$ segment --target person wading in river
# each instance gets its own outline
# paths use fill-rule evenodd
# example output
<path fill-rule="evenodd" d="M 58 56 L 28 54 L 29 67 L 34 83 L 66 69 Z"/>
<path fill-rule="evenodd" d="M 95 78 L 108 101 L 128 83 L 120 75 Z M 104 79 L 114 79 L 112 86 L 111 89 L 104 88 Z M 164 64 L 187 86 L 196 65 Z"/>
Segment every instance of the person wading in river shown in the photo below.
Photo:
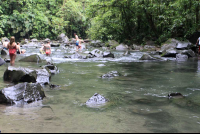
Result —
<path fill-rule="evenodd" d="M 76 50 L 77 52 L 80 47 L 79 44 L 79 39 L 77 34 L 75 32 L 74 34 L 76 42 Z"/>
<path fill-rule="evenodd" d="M 10 39 L 10 41 L 7 46 L 7 47 L 9 51 L 10 61 L 11 66 L 14 66 L 16 57 L 16 52 L 18 48 L 19 50 L 19 48 L 15 41 L 15 37 L 13 35 Z"/>
<path fill-rule="evenodd" d="M 44 50 L 46 54 L 46 56 L 50 56 L 51 54 L 51 48 L 50 41 L 47 41 L 47 44 L 44 45 Z"/>
<path fill-rule="evenodd" d="M 81 39 L 81 36 L 79 40 L 78 38 L 79 43 L 77 47 L 77 52 L 79 48 L 81 51 L 81 42 L 83 42 L 85 41 Z"/>

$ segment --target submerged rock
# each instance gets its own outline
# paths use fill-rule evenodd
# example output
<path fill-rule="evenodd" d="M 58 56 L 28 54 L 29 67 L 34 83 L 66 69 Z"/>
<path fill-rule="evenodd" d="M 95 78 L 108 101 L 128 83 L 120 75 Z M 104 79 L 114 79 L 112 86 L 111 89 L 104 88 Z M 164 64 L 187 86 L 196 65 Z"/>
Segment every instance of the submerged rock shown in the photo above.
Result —
<path fill-rule="evenodd" d="M 56 67 L 53 63 L 49 63 L 46 65 L 42 67 L 44 68 L 52 74 L 56 74 L 60 72 L 59 71 L 57 67 L 57 65 Z"/>
<path fill-rule="evenodd" d="M 116 71 L 112 71 L 108 72 L 108 73 L 101 76 L 101 78 L 110 78 L 120 76 L 120 73 Z"/>
<path fill-rule="evenodd" d="M 14 103 L 18 101 L 31 102 L 41 100 L 45 97 L 45 94 L 42 87 L 39 83 L 21 83 L 19 84 L 18 84 L 14 86 L 2 89 L 0 92 L 0 103 L 11 103 L 11 105 L 14 101 Z"/>
<path fill-rule="evenodd" d="M 168 98 L 184 98 L 184 96 L 180 93 L 170 93 L 169 95 L 168 93 Z"/>
<path fill-rule="evenodd" d="M 108 99 L 104 98 L 104 97 L 97 93 L 95 93 L 86 103 L 87 106 L 92 107 L 101 106 L 105 104 L 107 101 L 108 103 Z"/>

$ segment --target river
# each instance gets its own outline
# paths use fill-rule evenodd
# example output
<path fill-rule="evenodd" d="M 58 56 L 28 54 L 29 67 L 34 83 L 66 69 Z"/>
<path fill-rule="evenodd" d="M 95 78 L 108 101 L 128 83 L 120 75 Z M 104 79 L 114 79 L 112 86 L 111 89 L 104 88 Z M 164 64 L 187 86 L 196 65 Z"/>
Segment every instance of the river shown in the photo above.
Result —
<path fill-rule="evenodd" d="M 25 55 L 37 54 L 46 59 L 53 62 L 59 68 L 59 73 L 51 76 L 50 84 L 60 85 L 60 87 L 52 89 L 48 88 L 44 88 L 46 97 L 42 100 L 28 104 L 23 104 L 0 105 L 0 129 L 2 133 L 159 133 L 199 133 L 200 131 L 200 72 L 200 60 L 196 57 L 183 62 L 179 62 L 173 59 L 166 61 L 140 61 L 139 59 L 144 52 L 132 51 L 130 56 L 122 56 L 123 52 L 117 51 L 113 51 L 116 58 L 69 59 L 63 58 L 63 55 L 68 54 L 71 50 L 59 48 L 52 48 L 52 57 L 47 57 L 40 54 L 38 48 L 28 48 Z M 88 107 L 85 103 L 93 94 L 98 93 L 109 100 L 105 105 L 97 107 Z M 18 54 L 15 65 L 17 67 L 38 68 L 43 63 L 35 63 L 19 62 L 18 59 L 24 57 Z M 3 75 L 9 63 L 0 67 L 0 89 L 7 87 L 10 83 L 3 81 Z M 100 78 L 101 75 L 105 74 L 110 71 L 117 71 L 122 75 L 114 78 Z M 177 99 L 168 99 L 168 94 L 176 92 L 182 93 L 185 98 Z M 78 53 L 82 54 L 84 51 Z"/>

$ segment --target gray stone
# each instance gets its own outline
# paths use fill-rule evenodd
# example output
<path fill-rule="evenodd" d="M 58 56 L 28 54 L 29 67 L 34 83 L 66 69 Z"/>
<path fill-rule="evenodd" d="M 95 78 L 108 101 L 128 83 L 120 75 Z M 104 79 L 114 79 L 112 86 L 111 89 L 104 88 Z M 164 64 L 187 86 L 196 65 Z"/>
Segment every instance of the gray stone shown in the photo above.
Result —
<path fill-rule="evenodd" d="M 92 107 L 102 106 L 103 105 L 107 102 L 108 102 L 108 99 L 104 98 L 104 97 L 97 93 L 95 93 L 86 103 L 87 106 Z"/>
<path fill-rule="evenodd" d="M 31 102 L 41 100 L 45 97 L 45 95 L 44 91 L 42 87 L 39 83 L 30 83 L 24 82 L 26 83 L 20 83 L 14 86 L 5 88 L 0 91 L 0 103 L 11 103 L 19 101 L 27 102 Z"/>

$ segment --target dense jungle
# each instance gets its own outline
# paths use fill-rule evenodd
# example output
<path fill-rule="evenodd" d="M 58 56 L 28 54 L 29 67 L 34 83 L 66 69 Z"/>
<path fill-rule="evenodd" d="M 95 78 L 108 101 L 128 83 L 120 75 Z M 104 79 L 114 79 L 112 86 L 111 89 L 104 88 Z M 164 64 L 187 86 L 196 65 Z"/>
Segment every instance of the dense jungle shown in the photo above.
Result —
<path fill-rule="evenodd" d="M 0 133 L 200 133 L 200 57 L 198 53 L 199 47 L 197 41 L 200 36 L 200 0 L 0 0 L 0 48 L 1 52 L 0 59 Z M 25 52 L 17 54 L 13 64 L 11 64 L 9 50 L 5 49 L 4 42 L 10 40 L 13 35 L 20 44 L 19 48 Z M 77 50 L 76 42 L 74 33 L 77 33 L 78 37 L 83 39 L 80 50 Z M 46 42 L 52 50 L 49 56 L 42 51 Z"/>

